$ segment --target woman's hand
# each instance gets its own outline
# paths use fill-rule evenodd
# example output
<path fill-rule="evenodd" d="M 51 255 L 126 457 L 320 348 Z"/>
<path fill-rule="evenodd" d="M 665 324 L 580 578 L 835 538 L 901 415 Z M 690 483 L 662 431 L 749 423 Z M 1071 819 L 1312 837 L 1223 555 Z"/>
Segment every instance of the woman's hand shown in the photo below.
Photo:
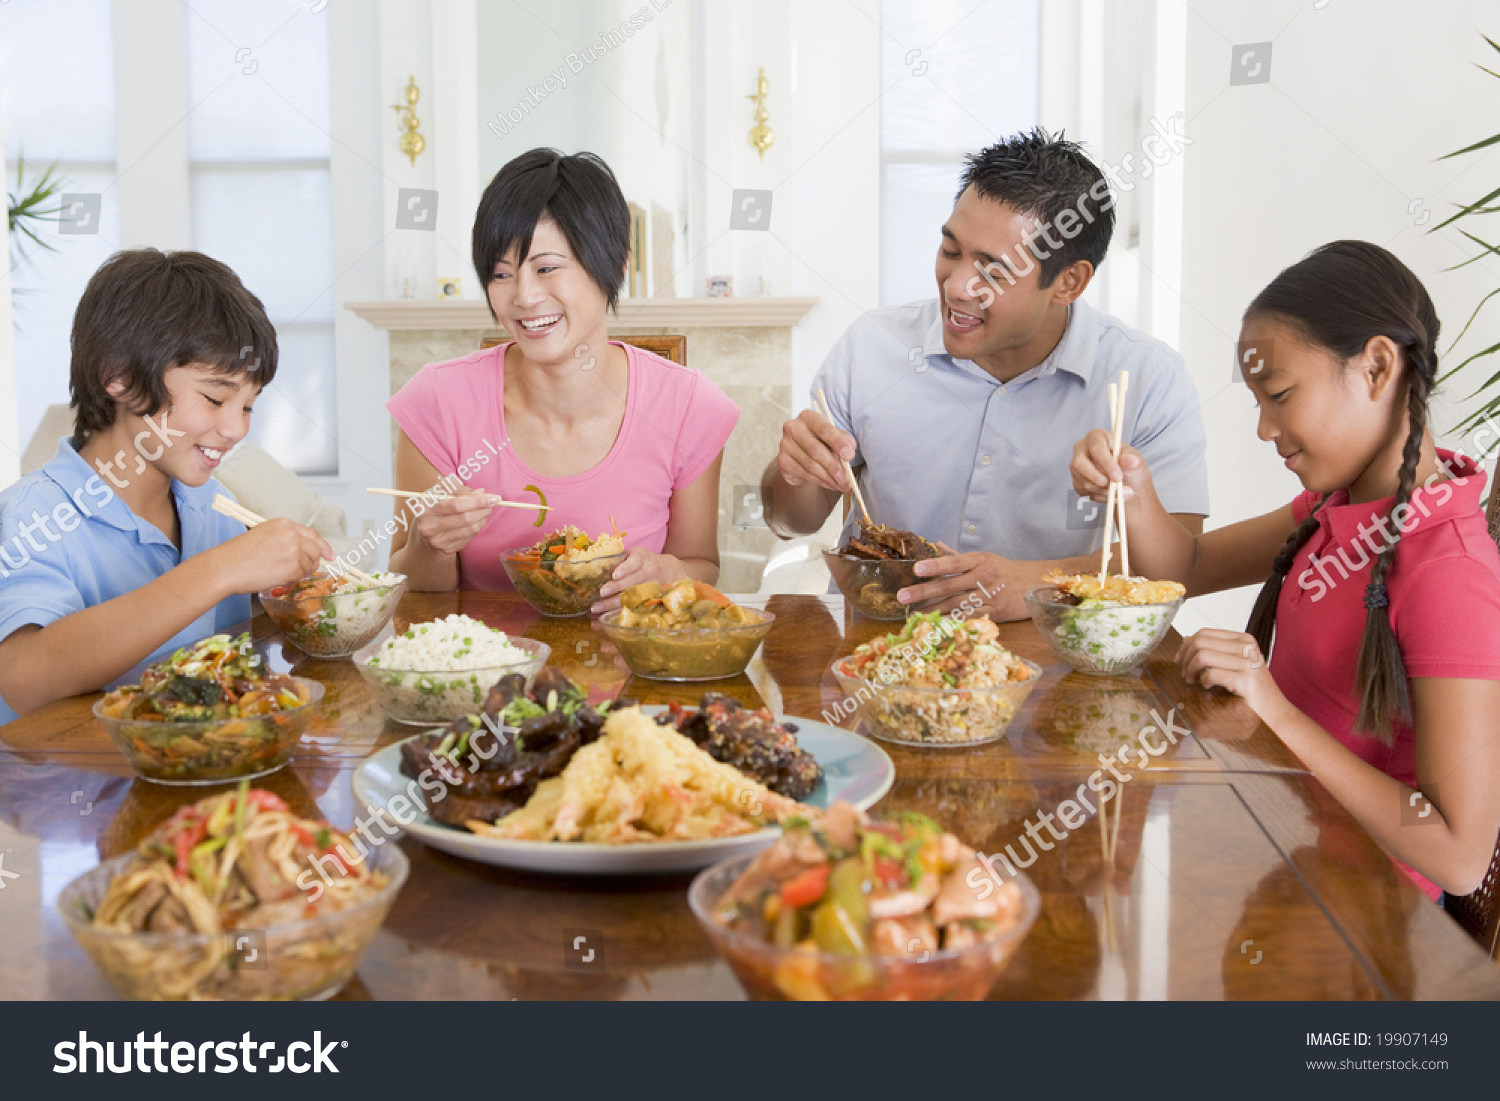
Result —
<path fill-rule="evenodd" d="M 600 598 L 590 609 L 592 615 L 601 615 L 620 608 L 619 593 L 628 587 L 650 581 L 656 581 L 665 587 L 676 581 L 691 576 L 678 558 L 669 554 L 654 554 L 637 545 L 629 549 L 624 560 L 616 567 L 610 579 L 600 590 Z"/>
<path fill-rule="evenodd" d="M 1185 680 L 1202 688 L 1222 688 L 1244 699 L 1263 720 L 1286 700 L 1271 675 L 1257 644 L 1251 634 L 1207 627 L 1187 639 L 1179 655 L 1179 661 Z"/>
<path fill-rule="evenodd" d="M 493 512 L 496 503 L 502 499 L 478 490 L 464 488 L 427 506 L 413 526 L 429 548 L 444 554 L 456 555 L 482 530 Z"/>
<path fill-rule="evenodd" d="M 1150 475 L 1144 459 L 1139 452 L 1128 446 L 1123 446 L 1117 463 L 1113 456 L 1113 444 L 1110 434 L 1102 429 L 1093 429 L 1083 440 L 1076 442 L 1070 466 L 1074 490 L 1079 496 L 1103 503 L 1107 503 L 1110 481 L 1123 482 L 1124 499 L 1129 500 L 1140 490 L 1150 485 Z"/>

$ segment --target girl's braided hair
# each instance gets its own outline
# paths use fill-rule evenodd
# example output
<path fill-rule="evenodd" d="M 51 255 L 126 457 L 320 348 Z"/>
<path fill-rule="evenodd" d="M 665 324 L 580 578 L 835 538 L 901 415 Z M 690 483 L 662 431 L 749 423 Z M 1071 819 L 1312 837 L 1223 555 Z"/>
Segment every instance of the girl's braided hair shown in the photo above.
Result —
<path fill-rule="evenodd" d="M 1405 515 L 1413 490 L 1427 422 L 1427 403 L 1436 378 L 1439 322 L 1431 299 L 1416 275 L 1389 251 L 1368 242 L 1346 240 L 1326 244 L 1282 272 L 1254 299 L 1244 316 L 1283 321 L 1309 343 L 1326 348 L 1346 361 L 1360 354 L 1372 337 L 1385 336 L 1401 348 L 1406 368 L 1408 429 L 1391 516 Z M 1400 526 L 1392 522 L 1389 546 L 1375 556 L 1365 594 L 1366 620 L 1356 667 L 1356 682 L 1362 699 L 1355 725 L 1389 746 L 1396 720 L 1410 721 L 1410 704 L 1407 677 L 1390 620 L 1385 581 L 1401 534 Z M 1318 524 L 1316 509 L 1290 536 L 1259 595 L 1247 628 L 1265 654 L 1270 652 L 1280 591 L 1298 550 L 1308 541 Z"/>

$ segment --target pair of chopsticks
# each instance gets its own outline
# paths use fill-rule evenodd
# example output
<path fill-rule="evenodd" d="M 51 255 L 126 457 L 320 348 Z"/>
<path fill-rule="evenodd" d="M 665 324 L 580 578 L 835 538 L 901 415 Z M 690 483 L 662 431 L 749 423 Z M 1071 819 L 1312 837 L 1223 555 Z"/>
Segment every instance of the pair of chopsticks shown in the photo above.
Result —
<path fill-rule="evenodd" d="M 367 494 L 387 496 L 405 499 L 431 496 L 432 491 L 411 491 L 388 488 L 380 488 L 372 487 L 367 489 Z M 551 506 L 522 502 L 500 501 L 496 507 L 509 507 L 526 509 L 545 512 L 550 510 Z"/>
<path fill-rule="evenodd" d="M 1122 576 L 1130 576 L 1123 481 L 1117 482 L 1112 480 L 1109 485 L 1105 530 L 1101 555 L 1099 582 L 1101 586 L 1105 583 L 1109 563 L 1113 520 L 1118 506 L 1118 518 Z M 1110 407 L 1113 457 L 1118 464 L 1122 446 L 1123 417 L 1130 372 L 1121 370 L 1118 383 L 1109 383 L 1108 390 Z"/>
<path fill-rule="evenodd" d="M 222 494 L 217 494 L 213 505 L 214 511 L 245 524 L 247 528 L 256 526 L 265 522 L 264 518 L 240 505 Z M 379 584 L 373 577 L 353 567 L 325 560 L 322 566 L 323 570 L 336 577 L 346 576 L 362 585 L 375 586 Z"/>
<path fill-rule="evenodd" d="M 858 484 L 853 474 L 851 465 L 848 460 L 841 460 L 845 473 L 848 478 L 855 498 L 863 516 L 866 526 L 871 527 L 876 527 L 867 508 Z M 825 419 L 833 423 L 830 407 L 824 391 L 820 386 L 818 393 L 821 405 L 821 411 Z"/>

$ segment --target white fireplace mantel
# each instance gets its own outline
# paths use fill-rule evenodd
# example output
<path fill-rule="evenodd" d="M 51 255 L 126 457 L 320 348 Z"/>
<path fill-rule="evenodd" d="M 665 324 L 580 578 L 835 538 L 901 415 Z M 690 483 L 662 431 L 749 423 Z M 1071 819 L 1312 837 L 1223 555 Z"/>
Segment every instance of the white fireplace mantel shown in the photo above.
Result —
<path fill-rule="evenodd" d="M 795 327 L 820 300 L 815 297 L 731 297 L 727 298 L 647 298 L 622 300 L 611 324 L 631 328 L 700 328 Z M 455 300 L 395 301 L 348 303 L 344 306 L 378 330 L 397 331 L 426 330 L 474 330 L 498 328 L 484 301 Z"/>

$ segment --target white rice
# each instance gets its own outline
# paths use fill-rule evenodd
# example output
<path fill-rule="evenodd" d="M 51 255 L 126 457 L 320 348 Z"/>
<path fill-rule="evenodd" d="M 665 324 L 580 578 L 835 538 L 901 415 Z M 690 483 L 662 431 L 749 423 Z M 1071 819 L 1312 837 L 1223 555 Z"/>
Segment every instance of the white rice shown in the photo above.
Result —
<path fill-rule="evenodd" d="M 428 623 L 413 625 L 403 634 L 389 638 L 367 664 L 382 669 L 396 671 L 456 672 L 499 667 L 524 661 L 530 656 L 528 652 L 512 644 L 505 633 L 467 616 L 454 614 Z"/>

